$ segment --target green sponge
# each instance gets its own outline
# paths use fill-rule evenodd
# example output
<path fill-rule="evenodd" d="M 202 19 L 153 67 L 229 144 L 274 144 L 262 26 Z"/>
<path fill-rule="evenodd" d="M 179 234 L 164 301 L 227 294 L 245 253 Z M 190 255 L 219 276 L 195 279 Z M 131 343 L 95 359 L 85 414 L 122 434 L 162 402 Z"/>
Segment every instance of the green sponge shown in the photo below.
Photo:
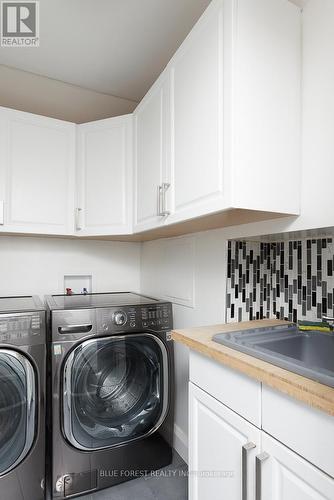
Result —
<path fill-rule="evenodd" d="M 298 326 L 299 330 L 304 331 L 310 331 L 314 330 L 326 332 L 331 332 L 334 328 L 326 322 L 324 322 L 318 321 L 320 322 L 313 321 L 315 322 L 309 321 L 298 321 Z"/>

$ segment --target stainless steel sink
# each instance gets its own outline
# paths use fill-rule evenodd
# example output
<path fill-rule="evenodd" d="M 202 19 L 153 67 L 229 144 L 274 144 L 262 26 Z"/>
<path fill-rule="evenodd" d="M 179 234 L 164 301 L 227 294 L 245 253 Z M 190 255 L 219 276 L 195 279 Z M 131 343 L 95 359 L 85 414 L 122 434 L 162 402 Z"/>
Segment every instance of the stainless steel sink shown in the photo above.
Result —
<path fill-rule="evenodd" d="M 214 341 L 281 367 L 329 386 L 334 387 L 334 334 L 316 331 L 302 332 L 294 325 L 280 325 L 275 327 L 251 329 L 250 330 L 216 334 L 213 338 Z"/>

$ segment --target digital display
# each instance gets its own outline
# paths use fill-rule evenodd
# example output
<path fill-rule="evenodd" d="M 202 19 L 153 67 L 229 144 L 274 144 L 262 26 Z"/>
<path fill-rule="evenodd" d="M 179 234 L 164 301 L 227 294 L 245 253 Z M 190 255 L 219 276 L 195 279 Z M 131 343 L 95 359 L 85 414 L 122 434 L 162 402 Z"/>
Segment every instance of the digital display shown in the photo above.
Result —
<path fill-rule="evenodd" d="M 0 337 L 1 341 L 6 341 L 16 339 L 20 339 L 28 337 L 31 334 L 38 334 L 41 326 L 40 322 L 40 318 L 38 314 L 34 315 L 31 315 L 7 317 L 0 317 Z"/>

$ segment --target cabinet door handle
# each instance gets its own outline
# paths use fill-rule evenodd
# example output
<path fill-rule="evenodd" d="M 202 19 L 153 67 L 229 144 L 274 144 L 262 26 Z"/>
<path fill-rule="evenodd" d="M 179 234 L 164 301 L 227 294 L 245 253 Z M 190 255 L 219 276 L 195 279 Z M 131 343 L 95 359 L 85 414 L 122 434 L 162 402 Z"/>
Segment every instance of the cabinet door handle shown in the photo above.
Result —
<path fill-rule="evenodd" d="M 170 215 L 170 213 L 166 208 L 166 192 L 169 188 L 170 187 L 170 183 L 161 183 L 163 184 L 158 186 L 158 216 L 163 217 Z"/>
<path fill-rule="evenodd" d="M 0 200 L 0 225 L 4 225 L 4 201 L 2 200 Z"/>
<path fill-rule="evenodd" d="M 162 185 L 159 185 L 157 191 L 157 212 L 158 216 L 162 216 Z"/>
<path fill-rule="evenodd" d="M 242 500 L 247 500 L 248 496 L 247 486 L 248 472 L 248 452 L 253 449 L 257 447 L 256 446 L 253 442 L 249 442 L 242 446 Z"/>
<path fill-rule="evenodd" d="M 167 209 L 166 204 L 166 193 L 170 186 L 170 183 L 163 183 L 162 186 L 162 214 L 163 216 L 167 216 L 171 214 L 170 213 Z"/>
<path fill-rule="evenodd" d="M 83 209 L 81 208 L 77 208 L 75 214 L 75 222 L 76 230 L 78 230 L 78 231 L 83 229 L 83 223 L 82 219 L 83 213 Z"/>
<path fill-rule="evenodd" d="M 255 488 L 256 490 L 256 494 L 255 499 L 258 500 L 262 500 L 262 463 L 269 458 L 269 454 L 265 452 L 262 453 L 256 456 L 255 474 L 256 476 L 255 480 L 256 480 Z"/>

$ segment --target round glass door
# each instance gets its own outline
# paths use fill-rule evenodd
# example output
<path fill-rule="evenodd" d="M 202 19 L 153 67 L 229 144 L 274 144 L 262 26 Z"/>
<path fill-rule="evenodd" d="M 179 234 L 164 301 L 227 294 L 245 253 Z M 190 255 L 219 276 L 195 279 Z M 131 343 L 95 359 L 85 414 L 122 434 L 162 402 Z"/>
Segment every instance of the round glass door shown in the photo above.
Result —
<path fill-rule="evenodd" d="M 35 431 L 35 419 L 36 385 L 34 371 L 29 359 L 17 352 L 0 348 L 0 476 L 11 470 L 26 457 L 33 443 Z"/>
<path fill-rule="evenodd" d="M 163 343 L 153 335 L 147 334 L 129 335 L 87 340 L 74 349 L 65 362 L 63 380 L 64 407 L 63 424 L 65 436 L 76 448 L 90 450 L 106 448 L 122 444 L 140 438 L 153 432 L 160 426 L 166 414 L 168 405 L 167 374 L 167 352 Z"/>

